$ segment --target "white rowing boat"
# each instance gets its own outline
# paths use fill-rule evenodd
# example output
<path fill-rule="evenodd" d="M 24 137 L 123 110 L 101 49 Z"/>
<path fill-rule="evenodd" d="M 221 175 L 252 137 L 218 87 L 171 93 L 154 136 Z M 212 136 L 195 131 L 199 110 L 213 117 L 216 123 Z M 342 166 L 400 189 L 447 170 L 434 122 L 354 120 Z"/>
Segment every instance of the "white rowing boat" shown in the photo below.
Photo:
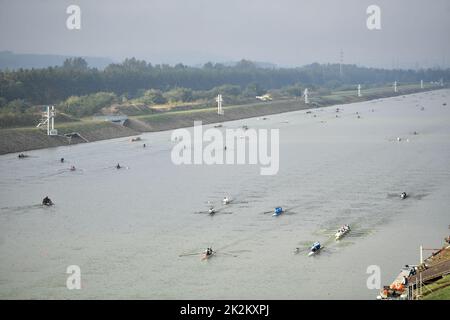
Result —
<path fill-rule="evenodd" d="M 210 258 L 214 255 L 215 255 L 216 252 L 214 251 L 212 251 L 212 253 L 208 255 L 206 252 L 203 253 L 201 261 L 202 260 L 206 260 Z"/>
<path fill-rule="evenodd" d="M 349 230 L 351 230 L 349 225 L 345 225 L 342 227 L 336 232 L 335 237 L 336 240 L 340 240 L 343 237 L 348 233 L 351 231 Z"/>

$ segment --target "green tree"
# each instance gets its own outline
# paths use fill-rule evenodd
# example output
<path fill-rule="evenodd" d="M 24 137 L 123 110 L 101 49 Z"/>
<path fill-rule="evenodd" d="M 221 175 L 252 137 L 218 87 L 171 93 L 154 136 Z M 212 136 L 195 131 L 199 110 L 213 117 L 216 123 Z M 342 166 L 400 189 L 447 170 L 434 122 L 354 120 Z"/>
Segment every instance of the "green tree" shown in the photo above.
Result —
<path fill-rule="evenodd" d="M 287 94 L 294 97 L 298 97 L 302 96 L 304 90 L 301 85 L 297 83 L 291 86 L 283 87 L 282 91 Z"/>
<path fill-rule="evenodd" d="M 138 99 L 139 102 L 150 105 L 157 104 L 163 104 L 167 102 L 166 98 L 165 98 L 160 90 L 150 89 L 151 90 L 146 90 L 143 95 L 139 98 Z"/>
<path fill-rule="evenodd" d="M 82 58 L 79 57 L 75 58 L 67 58 L 63 63 L 63 68 L 66 69 L 73 70 L 84 71 L 88 69 L 88 63 Z"/>
<path fill-rule="evenodd" d="M 164 93 L 164 96 L 166 100 L 173 103 L 174 102 L 188 102 L 192 101 L 193 97 L 193 94 L 191 89 L 183 88 L 179 87 L 168 91 Z"/>
<path fill-rule="evenodd" d="M 261 87 L 258 83 L 254 82 L 252 82 L 246 87 L 243 93 L 244 96 L 248 97 L 252 97 L 259 96 L 265 93 L 267 91 Z"/>
<path fill-rule="evenodd" d="M 117 97 L 114 93 L 106 92 L 99 92 L 94 94 L 82 96 L 71 96 L 60 106 L 64 112 L 74 115 L 78 117 L 90 116 L 95 114 L 99 112 L 102 108 L 110 106 L 113 103 L 117 101 Z"/>

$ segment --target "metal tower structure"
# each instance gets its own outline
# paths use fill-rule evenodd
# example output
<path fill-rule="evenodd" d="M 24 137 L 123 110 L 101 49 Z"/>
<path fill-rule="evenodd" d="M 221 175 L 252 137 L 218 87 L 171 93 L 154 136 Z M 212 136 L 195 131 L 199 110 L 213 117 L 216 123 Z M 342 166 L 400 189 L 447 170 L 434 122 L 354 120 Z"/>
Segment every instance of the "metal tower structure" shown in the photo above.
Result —
<path fill-rule="evenodd" d="M 47 135 L 52 136 L 54 136 L 58 134 L 56 129 L 54 129 L 54 119 L 56 115 L 56 112 L 54 106 L 47 106 L 46 108 L 46 112 L 43 112 L 41 122 L 36 126 L 39 127 L 46 124 L 47 126 Z"/>

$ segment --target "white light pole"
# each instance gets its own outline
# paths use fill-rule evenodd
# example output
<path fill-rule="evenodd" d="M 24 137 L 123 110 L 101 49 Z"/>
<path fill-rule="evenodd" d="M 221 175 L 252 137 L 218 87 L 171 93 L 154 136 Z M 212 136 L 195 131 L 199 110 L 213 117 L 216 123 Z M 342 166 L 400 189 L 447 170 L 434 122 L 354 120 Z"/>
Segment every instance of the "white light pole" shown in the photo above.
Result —
<path fill-rule="evenodd" d="M 308 89 L 307 87 L 304 91 L 304 100 L 305 104 L 309 104 L 308 95 Z"/>
<path fill-rule="evenodd" d="M 397 81 L 395 81 L 394 84 L 394 91 L 396 94 L 397 90 Z"/>
<path fill-rule="evenodd" d="M 50 111 L 50 107 L 49 109 L 49 116 L 51 120 L 51 122 L 50 127 L 48 131 L 48 135 L 53 135 L 55 134 L 54 123 L 54 118 L 56 114 L 55 111 L 54 106 L 52 106 Z"/>
<path fill-rule="evenodd" d="M 420 264 L 424 263 L 423 262 L 423 247 L 421 244 L 420 249 Z"/>
<path fill-rule="evenodd" d="M 422 81 L 421 79 L 420 84 L 421 89 L 424 89 L 423 80 Z"/>
<path fill-rule="evenodd" d="M 222 106 L 223 99 L 221 94 L 218 94 L 218 95 L 216 99 L 217 103 L 217 111 L 218 115 L 223 115 L 224 113 Z"/>
<path fill-rule="evenodd" d="M 362 85 L 358 84 L 358 97 L 361 97 L 361 86 Z"/>

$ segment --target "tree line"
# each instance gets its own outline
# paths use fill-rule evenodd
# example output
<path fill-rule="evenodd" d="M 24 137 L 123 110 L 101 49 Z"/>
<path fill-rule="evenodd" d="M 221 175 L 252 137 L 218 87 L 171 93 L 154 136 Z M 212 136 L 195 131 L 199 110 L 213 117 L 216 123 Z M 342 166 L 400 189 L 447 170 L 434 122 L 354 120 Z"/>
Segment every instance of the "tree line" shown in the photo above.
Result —
<path fill-rule="evenodd" d="M 412 70 L 391 70 L 361 67 L 354 65 L 344 65 L 342 76 L 339 71 L 339 64 L 315 64 L 294 68 L 263 68 L 248 60 L 242 60 L 234 65 L 230 65 L 207 63 L 201 67 L 195 67 L 178 64 L 173 66 L 162 64 L 155 65 L 133 58 L 125 60 L 121 63 L 112 63 L 102 70 L 90 68 L 83 58 L 69 58 L 60 66 L 37 69 L 24 69 L 0 72 L 0 108 L 22 101 L 22 105 L 57 104 L 73 96 L 84 96 L 103 92 L 101 100 L 109 101 L 113 96 L 126 99 L 141 97 L 144 102 L 149 101 L 153 103 L 163 102 L 171 99 L 168 93 L 185 95 L 184 99 L 188 99 L 195 92 L 215 92 L 219 88 L 241 94 L 247 90 L 247 94 L 259 94 L 269 89 L 290 88 L 296 89 L 297 84 L 310 87 L 322 87 L 330 89 L 337 89 L 355 85 L 359 83 L 366 86 L 384 84 L 395 81 L 406 83 L 425 81 L 437 81 L 442 78 L 447 82 L 450 78 L 450 70 L 430 69 L 416 71 Z"/>

